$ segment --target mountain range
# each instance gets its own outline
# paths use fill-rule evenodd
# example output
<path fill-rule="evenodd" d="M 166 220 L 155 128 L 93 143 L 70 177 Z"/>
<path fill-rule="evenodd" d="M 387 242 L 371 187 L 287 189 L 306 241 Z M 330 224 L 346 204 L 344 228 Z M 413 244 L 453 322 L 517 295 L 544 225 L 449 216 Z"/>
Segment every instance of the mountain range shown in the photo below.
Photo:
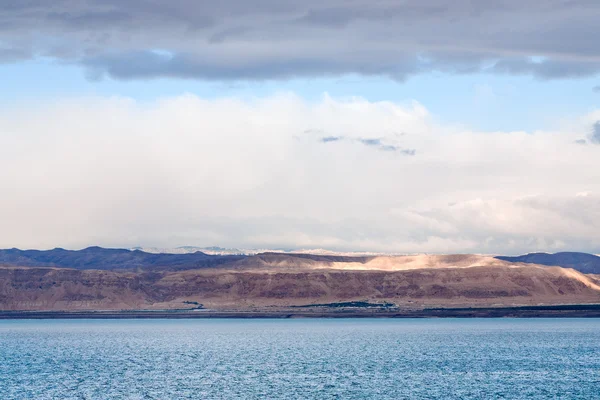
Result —
<path fill-rule="evenodd" d="M 112 249 L 95 246 L 79 250 L 68 250 L 60 248 L 49 250 L 21 250 L 16 248 L 0 250 L 0 265 L 8 265 L 28 267 L 52 267 L 82 269 L 115 270 L 159 269 L 176 270 L 215 267 L 262 254 L 285 254 L 299 258 L 303 257 L 325 260 L 336 260 L 343 256 L 345 260 L 364 260 L 384 256 L 383 254 L 345 252 L 341 253 L 322 250 L 311 251 L 307 250 L 291 251 L 245 250 L 216 247 L 203 248 L 188 246 L 171 249 L 148 248 Z M 516 263 L 528 263 L 549 266 L 556 266 L 573 269 L 586 274 L 600 274 L 600 257 L 592 254 L 576 252 L 560 252 L 555 254 L 543 253 L 534 253 L 518 256 L 496 256 L 495 259 Z"/>
<path fill-rule="evenodd" d="M 529 263 L 550 266 L 558 266 L 566 268 L 571 268 L 586 274 L 600 274 L 600 257 L 592 254 L 576 252 L 560 252 L 555 254 L 543 253 L 532 253 L 525 255 L 510 257 L 512 256 L 498 256 L 495 258 L 511 262 L 516 262 Z"/>
<path fill-rule="evenodd" d="M 190 269 L 212 267 L 238 260 L 244 257 L 240 255 L 211 255 L 198 251 L 191 253 L 174 254 L 160 253 L 150 253 L 138 250 L 118 249 L 110 249 L 98 247 L 89 247 L 81 250 L 67 250 L 60 248 L 49 250 L 24 250 L 14 249 L 0 250 L 0 265 L 9 265 L 27 267 L 52 267 L 81 269 L 114 270 L 162 269 L 176 270 L 181 269 Z"/>
<path fill-rule="evenodd" d="M 578 304 L 600 304 L 600 275 L 594 274 L 596 256 L 578 253 L 560 253 L 556 255 L 531 255 L 520 257 L 495 257 L 469 254 L 443 255 L 368 256 L 269 252 L 253 255 L 210 255 L 199 251 L 183 254 L 157 254 L 136 250 L 91 247 L 77 251 L 57 249 L 43 251 L 10 249 L 0 251 L 0 311 L 181 310 L 190 309 L 233 310 L 237 312 L 286 312 L 298 307 L 323 309 L 328 303 L 336 312 L 347 306 L 366 305 L 371 310 L 395 308 L 408 309 L 472 307 L 523 306 Z"/>

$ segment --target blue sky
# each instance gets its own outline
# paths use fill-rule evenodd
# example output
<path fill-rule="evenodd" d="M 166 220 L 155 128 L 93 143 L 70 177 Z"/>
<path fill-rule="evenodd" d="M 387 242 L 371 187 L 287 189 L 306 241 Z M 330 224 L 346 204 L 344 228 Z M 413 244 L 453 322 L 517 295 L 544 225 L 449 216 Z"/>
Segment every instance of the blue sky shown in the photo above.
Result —
<path fill-rule="evenodd" d="M 222 0 L 218 2 L 138 0 L 33 0 L 0 5 L 0 220 L 6 228 L 0 232 L 0 247 L 173 246 L 223 246 L 247 248 L 325 248 L 343 251 L 524 253 L 530 251 L 579 250 L 600 253 L 600 41 L 600 3 L 583 0 L 494 1 L 289 0 Z"/>
<path fill-rule="evenodd" d="M 600 93 L 593 90 L 600 80 L 596 77 L 569 79 L 544 80 L 529 76 L 496 75 L 487 73 L 458 75 L 433 72 L 409 78 L 405 81 L 399 81 L 384 77 L 362 77 L 356 74 L 330 78 L 308 78 L 254 82 L 250 81 L 222 82 L 160 78 L 156 79 L 127 81 L 108 78 L 97 80 L 87 78 L 85 72 L 81 67 L 66 64 L 53 60 L 29 60 L 22 62 L 0 65 L 0 75 L 10 78 L 3 83 L 0 101 L 9 104 L 16 102 L 41 102 L 66 97 L 97 96 L 123 96 L 143 102 L 158 98 L 191 93 L 204 98 L 235 97 L 262 97 L 281 92 L 292 92 L 312 101 L 318 100 L 324 93 L 341 98 L 359 96 L 371 101 L 389 101 L 401 103 L 416 100 L 425 106 L 436 118 L 449 123 L 460 124 L 473 129 L 490 131 L 499 130 L 552 130 L 558 119 L 572 117 L 595 110 L 600 102 Z"/>

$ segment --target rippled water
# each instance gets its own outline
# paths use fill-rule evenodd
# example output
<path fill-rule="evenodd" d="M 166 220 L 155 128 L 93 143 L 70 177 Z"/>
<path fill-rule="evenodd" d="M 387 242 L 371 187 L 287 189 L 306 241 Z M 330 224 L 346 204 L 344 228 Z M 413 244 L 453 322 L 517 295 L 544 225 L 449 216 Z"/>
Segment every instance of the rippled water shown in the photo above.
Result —
<path fill-rule="evenodd" d="M 0 399 L 93 399 L 250 398 L 431 399 L 547 398 L 584 399 L 600 398 L 600 320 L 585 319 L 403 320 L 82 320 L 0 321 Z"/>

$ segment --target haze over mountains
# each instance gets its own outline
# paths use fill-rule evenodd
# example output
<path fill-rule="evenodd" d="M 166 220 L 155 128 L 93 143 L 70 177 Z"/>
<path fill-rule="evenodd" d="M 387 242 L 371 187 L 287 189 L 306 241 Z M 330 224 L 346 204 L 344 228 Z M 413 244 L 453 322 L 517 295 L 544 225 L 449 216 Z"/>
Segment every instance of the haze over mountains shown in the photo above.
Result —
<path fill-rule="evenodd" d="M 235 248 L 225 248 L 217 246 L 204 247 L 190 246 L 183 246 L 172 248 L 146 247 L 134 247 L 129 250 L 138 250 L 149 253 L 178 254 L 185 254 L 198 252 L 202 252 L 211 255 L 254 255 L 262 253 L 276 252 L 277 253 L 300 254 L 329 255 L 362 256 L 391 255 L 393 254 L 400 255 L 395 253 L 370 252 L 366 251 L 335 251 L 318 248 L 299 249 L 263 248 L 258 249 L 256 248 L 247 249 Z"/>
<path fill-rule="evenodd" d="M 128 270 L 145 269 L 188 269 L 212 267 L 229 263 L 248 258 L 255 260 L 250 256 L 273 253 L 292 256 L 297 259 L 334 260 L 343 257 L 345 261 L 356 260 L 362 262 L 369 259 L 380 258 L 385 254 L 337 252 L 322 250 L 275 251 L 271 250 L 246 250 L 215 247 L 204 248 L 191 246 L 180 247 L 172 249 L 146 248 L 120 249 L 111 249 L 94 246 L 79 250 L 68 250 L 60 248 L 49 250 L 32 250 L 8 249 L 0 250 L 0 265 L 7 265 L 29 267 L 50 267 L 109 270 L 118 269 Z M 575 252 L 562 252 L 554 254 L 542 253 L 532 253 L 520 256 L 495 256 L 496 259 L 516 263 L 526 263 L 571 268 L 586 274 L 600 274 L 600 257 L 592 254 Z"/>
<path fill-rule="evenodd" d="M 179 247 L 171 248 L 149 247 L 134 247 L 129 250 L 133 251 L 138 250 L 146 253 L 159 254 L 187 254 L 201 252 L 210 255 L 247 255 L 256 254 L 267 250 L 260 250 L 252 249 L 252 250 L 232 248 L 226 248 L 215 246 L 206 247 L 188 246 L 181 246 Z"/>
<path fill-rule="evenodd" d="M 551 266 L 560 266 L 566 268 L 572 268 L 581 272 L 589 274 L 600 274 L 600 256 L 585 253 L 573 252 L 560 252 L 555 254 L 541 253 L 532 253 L 525 255 L 513 257 L 509 256 L 498 256 L 497 258 L 505 261 L 516 262 L 530 263 Z"/>
<path fill-rule="evenodd" d="M 600 276 L 583 271 L 596 271 L 594 262 L 599 257 L 578 253 L 545 256 L 546 265 L 530 263 L 540 255 L 523 256 L 514 261 L 508 257 L 496 257 L 464 254 L 458 255 L 355 256 L 314 254 L 264 253 L 253 255 L 209 255 L 199 251 L 186 254 L 154 254 L 136 250 L 91 247 L 77 251 L 57 249 L 45 251 L 9 249 L 0 251 L 0 310 L 175 310 L 202 307 L 217 310 L 279 310 L 291 307 L 314 307 L 319 304 L 343 304 L 351 302 L 409 308 L 438 307 L 462 307 L 577 304 L 600 303 Z M 568 268 L 550 265 L 561 262 Z"/>
<path fill-rule="evenodd" d="M 35 250 L 24 250 L 14 249 L 0 250 L 0 264 L 30 267 L 37 267 L 41 266 L 50 267 L 84 269 L 111 270 L 115 269 L 122 270 L 151 269 L 163 267 L 170 269 L 189 269 L 210 267 L 240 259 L 241 256 L 225 256 L 209 255 L 199 251 L 192 253 L 175 254 L 149 253 L 138 250 L 118 249 L 109 249 L 98 247 L 90 247 L 80 250 L 67 250 L 60 248 L 45 251 Z"/>

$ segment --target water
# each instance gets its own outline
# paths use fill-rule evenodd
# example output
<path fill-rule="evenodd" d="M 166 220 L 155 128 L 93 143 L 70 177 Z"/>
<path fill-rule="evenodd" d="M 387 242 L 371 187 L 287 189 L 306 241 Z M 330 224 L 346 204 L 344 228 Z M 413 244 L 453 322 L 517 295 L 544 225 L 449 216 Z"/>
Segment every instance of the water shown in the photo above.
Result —
<path fill-rule="evenodd" d="M 518 399 L 600 399 L 600 320 L 584 319 L 488 319 L 396 320 L 375 319 L 371 320 L 82 320 L 0 321 L 0 399 L 264 399 L 302 399 L 306 398 L 337 399 L 486 399 L 495 398 Z"/>

